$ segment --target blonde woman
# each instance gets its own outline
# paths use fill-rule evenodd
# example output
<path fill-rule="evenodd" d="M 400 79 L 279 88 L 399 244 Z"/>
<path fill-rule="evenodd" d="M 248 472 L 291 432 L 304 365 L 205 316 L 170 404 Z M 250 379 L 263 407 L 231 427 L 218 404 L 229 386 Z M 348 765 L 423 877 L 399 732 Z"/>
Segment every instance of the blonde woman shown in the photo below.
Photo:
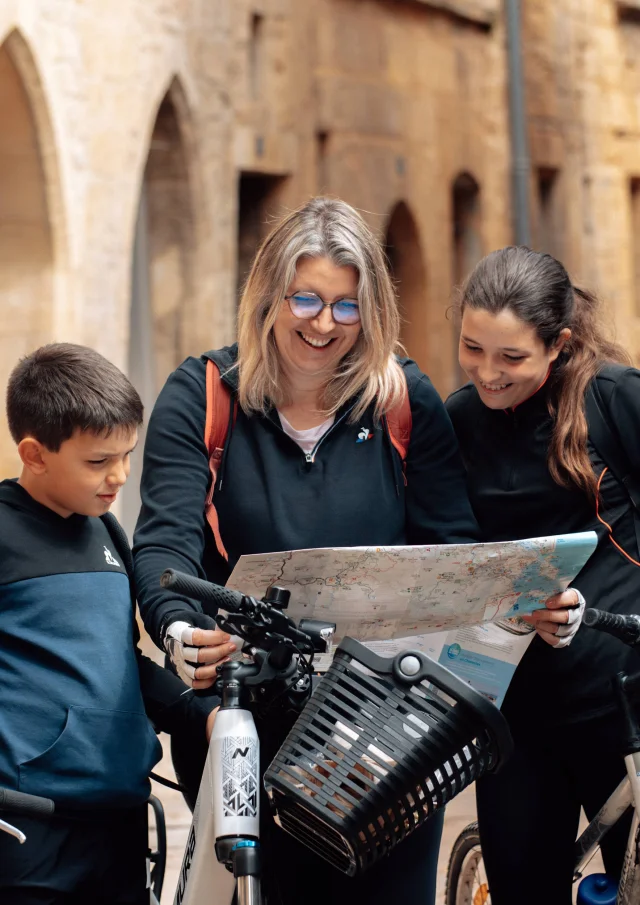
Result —
<path fill-rule="evenodd" d="M 464 474 L 451 424 L 436 390 L 412 361 L 398 359 L 399 314 L 381 246 L 358 213 L 344 202 L 317 197 L 279 223 L 265 241 L 254 262 L 240 305 L 238 344 L 185 361 L 167 381 L 150 420 L 145 449 L 141 512 L 135 536 L 136 575 L 142 613 L 148 630 L 162 650 L 175 622 L 197 626 L 192 644 L 200 648 L 196 664 L 173 663 L 183 678 L 198 689 L 212 685 L 217 663 L 234 650 L 227 637 L 187 599 L 160 589 L 157 578 L 168 566 L 223 584 L 241 554 L 316 547 L 457 542 L 476 538 L 477 529 L 467 496 Z M 271 894 L 287 905 L 354 902 L 387 903 L 401 881 L 405 897 L 422 905 L 432 904 L 442 817 L 435 817 L 379 866 L 358 880 L 348 880 L 269 824 L 263 844 L 272 847 L 265 863 L 280 868 Z M 220 554 L 203 510 L 211 482 L 205 438 L 206 376 L 207 359 L 213 359 L 238 406 L 234 423 L 230 410 L 229 429 L 213 497 L 227 560 Z M 408 389 L 412 420 L 411 437 L 404 469 L 382 416 L 401 401 Z M 197 788 L 205 752 L 174 750 L 174 761 L 182 780 Z"/>

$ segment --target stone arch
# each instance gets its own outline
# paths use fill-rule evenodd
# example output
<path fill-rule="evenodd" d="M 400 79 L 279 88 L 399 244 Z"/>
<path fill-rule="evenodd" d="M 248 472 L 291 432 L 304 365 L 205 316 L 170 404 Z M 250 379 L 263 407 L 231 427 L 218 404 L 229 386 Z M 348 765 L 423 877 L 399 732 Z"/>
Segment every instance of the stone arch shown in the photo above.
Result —
<path fill-rule="evenodd" d="M 386 248 L 391 274 L 396 286 L 402 319 L 401 339 L 408 353 L 423 370 L 427 369 L 429 354 L 429 316 L 426 272 L 419 233 L 415 220 L 408 206 L 404 201 L 400 201 L 394 207 L 389 218 L 386 234 Z"/>
<path fill-rule="evenodd" d="M 51 203 L 59 189 L 52 130 L 41 84 L 31 51 L 19 32 L 13 30 L 0 46 L 0 307 L 2 327 L 0 334 L 0 390 L 3 395 L 9 373 L 18 358 L 51 339 L 55 322 L 54 273 L 56 262 L 55 242 L 60 240 L 52 223 L 52 213 L 60 220 L 60 206 Z M 0 473 L 2 477 L 16 473 L 17 458 L 4 424 L 0 441 Z"/>
<path fill-rule="evenodd" d="M 184 93 L 178 80 L 174 78 L 159 104 L 153 123 L 143 175 L 133 245 L 128 368 L 129 377 L 139 391 L 148 415 L 169 373 L 174 370 L 185 356 L 184 328 L 193 294 L 193 259 L 195 244 L 194 208 L 189 163 L 190 158 L 184 125 L 188 110 Z M 132 533 L 139 506 L 139 484 L 141 473 L 143 444 L 141 441 L 131 464 L 131 473 L 123 497 L 123 521 L 128 531 Z"/>
<path fill-rule="evenodd" d="M 480 188 L 475 178 L 469 172 L 461 172 L 454 180 L 452 186 L 453 259 L 453 282 L 455 286 L 460 285 L 482 256 Z"/>
<path fill-rule="evenodd" d="M 481 210 L 480 187 L 476 179 L 469 172 L 460 172 L 453 181 L 451 193 L 453 236 L 452 282 L 454 289 L 459 289 L 470 272 L 483 255 L 482 243 L 480 227 L 481 223 Z M 454 387 L 465 382 L 466 378 L 458 363 L 458 352 L 460 325 L 455 313 L 452 317 L 454 365 Z"/>
<path fill-rule="evenodd" d="M 154 398 L 169 374 L 184 358 L 183 325 L 192 290 L 192 258 L 194 250 L 194 219 L 191 182 L 182 123 L 187 107 L 179 82 L 175 78 L 159 103 L 149 142 L 149 147 L 142 181 L 134 244 L 132 307 L 131 313 L 130 372 L 133 376 L 138 368 L 135 361 L 141 343 L 148 341 L 150 348 L 150 373 L 143 377 L 141 385 L 148 384 L 146 395 Z M 142 317 L 140 325 L 145 336 L 135 336 L 135 327 Z"/>

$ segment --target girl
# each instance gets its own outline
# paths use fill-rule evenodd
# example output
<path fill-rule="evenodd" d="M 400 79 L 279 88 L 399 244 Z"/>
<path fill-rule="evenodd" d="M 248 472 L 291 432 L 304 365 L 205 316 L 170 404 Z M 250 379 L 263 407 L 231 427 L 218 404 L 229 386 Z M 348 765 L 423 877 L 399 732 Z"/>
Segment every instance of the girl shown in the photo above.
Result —
<path fill-rule="evenodd" d="M 624 613 L 640 611 L 640 570 L 633 511 L 627 495 L 590 443 L 584 396 L 594 380 L 633 473 L 640 475 L 640 372 L 631 367 L 628 354 L 605 338 L 598 321 L 598 301 L 594 296 L 573 286 L 564 266 L 553 258 L 522 247 L 508 247 L 490 254 L 475 267 L 462 291 L 459 361 L 471 380 L 446 401 L 467 469 L 471 501 L 485 541 L 499 541 L 596 529 L 599 535 L 598 548 L 575 581 L 577 604 L 580 592 L 598 608 Z M 540 610 L 528 618 L 539 631 L 518 668 L 503 707 L 516 742 L 515 755 L 500 773 L 478 782 L 477 799 L 481 840 L 493 905 L 571 905 L 573 851 L 581 805 L 591 819 L 624 775 L 620 721 L 611 690 L 611 677 L 620 670 L 637 671 L 637 657 L 613 638 L 583 628 L 569 647 L 567 643 L 579 624 L 570 614 Z M 601 846 L 608 874 L 619 875 L 629 824 L 621 820 Z M 598 504 L 615 530 L 616 547 L 599 516 Z"/>

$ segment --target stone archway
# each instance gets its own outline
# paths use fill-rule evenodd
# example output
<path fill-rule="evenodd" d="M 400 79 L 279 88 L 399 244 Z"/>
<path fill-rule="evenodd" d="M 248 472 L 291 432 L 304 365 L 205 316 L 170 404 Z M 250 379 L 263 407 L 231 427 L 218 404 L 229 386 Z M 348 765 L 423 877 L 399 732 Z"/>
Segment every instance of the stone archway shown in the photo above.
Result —
<path fill-rule="evenodd" d="M 461 173 L 452 181 L 451 196 L 453 231 L 453 271 L 451 275 L 454 291 L 458 291 L 482 256 L 482 240 L 480 232 L 480 187 L 474 178 L 470 173 Z M 466 382 L 467 377 L 458 363 L 458 346 L 460 338 L 460 323 L 455 313 L 452 320 L 452 337 L 455 366 L 453 374 L 454 385 L 452 390 Z"/>
<path fill-rule="evenodd" d="M 150 391 L 155 396 L 172 370 L 179 364 L 183 357 L 182 325 L 192 291 L 192 261 L 194 238 L 194 224 L 187 161 L 178 115 L 173 95 L 177 88 L 174 83 L 160 103 L 151 136 L 143 180 L 135 240 L 134 269 L 134 290 L 132 294 L 132 318 L 140 319 L 140 311 L 135 311 L 136 306 L 147 309 L 146 333 L 151 346 L 152 368 Z M 135 343 L 132 336 L 130 362 L 135 371 Z M 148 297 L 141 300 L 141 291 Z"/>
<path fill-rule="evenodd" d="M 192 259 L 194 252 L 194 221 L 187 155 L 181 127 L 181 118 L 185 112 L 184 95 L 175 79 L 159 105 L 151 135 L 141 188 L 134 240 L 132 264 L 128 375 L 142 397 L 148 419 L 156 398 L 166 379 L 184 358 L 183 328 L 193 296 Z M 138 448 L 132 458 L 131 473 L 123 497 L 123 522 L 129 533 L 133 531 L 139 506 L 139 485 L 142 468 L 142 451 L 144 436 L 142 431 Z"/>
<path fill-rule="evenodd" d="M 395 205 L 390 216 L 386 232 L 386 250 L 392 275 L 398 295 L 402 320 L 401 339 L 410 357 L 414 359 L 423 370 L 427 370 L 429 355 L 429 315 L 426 274 L 419 235 L 415 219 L 406 203 L 402 201 Z"/>
<path fill-rule="evenodd" d="M 459 286 L 464 280 L 483 255 L 480 227 L 480 189 L 479 185 L 473 176 L 465 171 L 457 176 L 452 185 L 452 210 L 453 232 L 453 281 L 455 286 Z"/>
<path fill-rule="evenodd" d="M 19 358 L 51 339 L 54 320 L 54 250 L 45 171 L 39 130 L 26 80 L 22 76 L 20 63 L 26 56 L 33 81 L 36 71 L 28 46 L 17 33 L 12 33 L 0 47 L 0 390 L 4 394 L 9 373 Z M 18 459 L 7 430 L 3 404 L 0 443 L 0 477 L 15 476 L 18 466 Z"/>

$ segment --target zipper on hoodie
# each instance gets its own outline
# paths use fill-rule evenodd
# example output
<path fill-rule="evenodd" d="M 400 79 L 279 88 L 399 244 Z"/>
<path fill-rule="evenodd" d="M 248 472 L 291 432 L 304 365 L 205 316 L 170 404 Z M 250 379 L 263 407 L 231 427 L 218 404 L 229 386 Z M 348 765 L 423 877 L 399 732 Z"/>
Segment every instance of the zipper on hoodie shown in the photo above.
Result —
<path fill-rule="evenodd" d="M 316 455 L 320 446 L 324 441 L 332 432 L 348 415 L 354 406 L 352 406 L 342 414 L 320 438 L 310 453 L 305 453 L 305 461 L 309 464 L 314 464 L 315 458 Z"/>
<path fill-rule="evenodd" d="M 310 453 L 303 453 L 306 464 L 313 464 L 319 448 L 324 441 L 333 431 L 347 416 L 354 407 L 355 403 L 342 414 L 320 438 Z M 281 423 L 273 418 L 271 418 L 272 423 L 300 449 L 296 441 L 287 434 L 282 427 Z"/>

